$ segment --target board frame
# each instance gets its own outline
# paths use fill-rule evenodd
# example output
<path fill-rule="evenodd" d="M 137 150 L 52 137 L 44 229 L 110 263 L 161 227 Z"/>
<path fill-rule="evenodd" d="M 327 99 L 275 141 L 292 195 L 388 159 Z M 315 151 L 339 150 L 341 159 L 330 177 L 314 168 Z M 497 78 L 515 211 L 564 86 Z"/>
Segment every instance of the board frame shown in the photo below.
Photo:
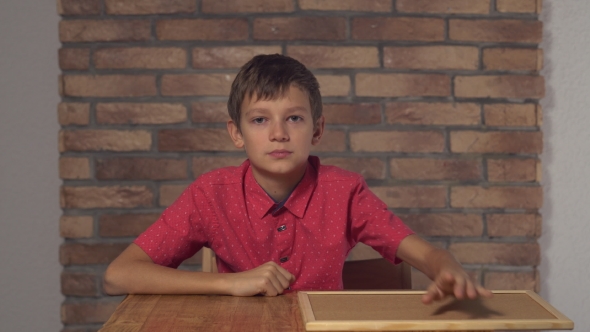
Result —
<path fill-rule="evenodd" d="M 532 291 L 524 290 L 495 290 L 493 294 L 525 294 L 557 318 L 555 319 L 511 319 L 497 320 L 485 319 L 463 320 L 337 320 L 316 320 L 308 295 L 336 295 L 340 294 L 353 295 L 385 295 L 389 294 L 398 295 L 421 295 L 426 291 L 302 291 L 298 292 L 298 301 L 303 321 L 306 331 L 439 331 L 508 330 L 524 330 L 573 329 L 574 323 L 568 318 Z"/>

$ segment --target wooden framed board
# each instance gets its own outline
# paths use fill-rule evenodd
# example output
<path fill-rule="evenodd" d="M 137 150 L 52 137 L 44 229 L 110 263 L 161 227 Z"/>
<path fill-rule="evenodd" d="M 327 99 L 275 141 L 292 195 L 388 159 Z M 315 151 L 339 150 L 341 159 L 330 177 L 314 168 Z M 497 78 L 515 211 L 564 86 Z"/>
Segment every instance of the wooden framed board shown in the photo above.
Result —
<path fill-rule="evenodd" d="M 573 322 L 550 305 L 533 291 L 493 291 L 494 297 L 459 301 L 452 298 L 428 305 L 422 304 L 421 298 L 425 291 L 314 291 L 298 293 L 298 301 L 306 331 L 413 331 L 520 330 L 573 329 Z"/>

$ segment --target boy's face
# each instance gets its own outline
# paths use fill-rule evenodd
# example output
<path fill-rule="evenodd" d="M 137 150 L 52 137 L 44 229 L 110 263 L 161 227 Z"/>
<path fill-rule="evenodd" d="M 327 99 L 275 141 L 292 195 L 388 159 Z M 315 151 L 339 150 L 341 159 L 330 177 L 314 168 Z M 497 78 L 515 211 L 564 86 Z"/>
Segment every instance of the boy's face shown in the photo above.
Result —
<path fill-rule="evenodd" d="M 254 96 L 250 98 L 245 98 L 241 106 L 240 121 L 241 131 L 233 121 L 228 121 L 228 130 L 236 148 L 244 148 L 251 163 L 254 174 L 257 180 L 262 178 L 273 179 L 285 177 L 299 179 L 304 173 L 311 147 L 319 143 L 324 127 L 324 120 L 322 116 L 314 125 L 308 94 L 293 85 L 284 95 L 274 100 L 261 100 Z"/>

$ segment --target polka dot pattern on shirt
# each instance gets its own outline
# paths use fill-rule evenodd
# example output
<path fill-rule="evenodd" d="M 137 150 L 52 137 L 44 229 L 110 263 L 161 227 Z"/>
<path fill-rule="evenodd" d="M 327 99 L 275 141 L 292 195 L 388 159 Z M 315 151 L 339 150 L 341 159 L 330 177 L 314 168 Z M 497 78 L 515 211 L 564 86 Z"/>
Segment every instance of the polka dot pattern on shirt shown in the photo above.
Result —
<path fill-rule="evenodd" d="M 401 240 L 413 232 L 388 209 L 386 205 L 372 193 L 360 175 L 332 166 L 320 165 L 319 158 L 311 156 L 303 178 L 288 198 L 283 206 L 277 209 L 277 205 L 257 183 L 253 175 L 248 160 L 238 167 L 227 167 L 204 174 L 191 184 L 154 224 L 138 237 L 135 242 L 158 264 L 174 267 L 193 255 L 204 246 L 210 247 L 216 253 L 218 269 L 221 273 L 246 271 L 269 261 L 275 261 L 296 276 L 296 280 L 290 289 L 299 290 L 342 290 L 342 267 L 349 252 L 359 241 L 371 246 L 389 260 L 396 263 L 395 253 Z"/>

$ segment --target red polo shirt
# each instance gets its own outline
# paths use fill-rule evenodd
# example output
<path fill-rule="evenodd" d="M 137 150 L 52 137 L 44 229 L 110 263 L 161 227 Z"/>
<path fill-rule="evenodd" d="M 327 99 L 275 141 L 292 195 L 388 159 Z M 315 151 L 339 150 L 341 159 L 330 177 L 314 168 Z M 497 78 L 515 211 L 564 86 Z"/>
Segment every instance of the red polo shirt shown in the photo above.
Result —
<path fill-rule="evenodd" d="M 136 239 L 135 243 L 143 249 L 155 263 L 173 268 L 205 246 L 210 248 L 216 253 L 218 272 L 238 272 L 252 269 L 268 261 L 275 261 L 295 276 L 296 280 L 291 286 L 291 290 L 342 290 L 342 267 L 349 252 L 358 241 L 370 245 L 391 262 L 398 262 L 395 255 L 400 242 L 413 232 L 388 210 L 386 205 L 371 192 L 360 175 L 332 166 L 320 165 L 318 157 L 310 157 L 305 175 L 281 207 L 260 187 L 253 176 L 249 160 L 237 167 L 227 167 L 204 174 L 194 181 L 174 203 L 166 209 L 159 219 Z"/>

